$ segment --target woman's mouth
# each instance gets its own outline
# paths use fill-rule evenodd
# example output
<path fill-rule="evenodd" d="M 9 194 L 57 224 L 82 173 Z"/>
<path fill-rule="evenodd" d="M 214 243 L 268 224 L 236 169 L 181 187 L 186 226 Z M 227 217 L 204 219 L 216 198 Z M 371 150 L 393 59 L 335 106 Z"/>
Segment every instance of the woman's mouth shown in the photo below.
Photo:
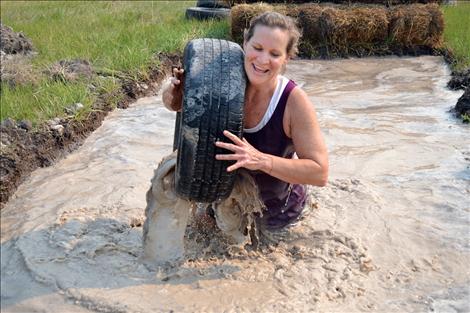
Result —
<path fill-rule="evenodd" d="M 252 64 L 253 68 L 255 71 L 255 72 L 263 74 L 267 73 L 269 70 L 270 69 L 263 70 L 263 69 L 258 67 L 254 64 Z"/>

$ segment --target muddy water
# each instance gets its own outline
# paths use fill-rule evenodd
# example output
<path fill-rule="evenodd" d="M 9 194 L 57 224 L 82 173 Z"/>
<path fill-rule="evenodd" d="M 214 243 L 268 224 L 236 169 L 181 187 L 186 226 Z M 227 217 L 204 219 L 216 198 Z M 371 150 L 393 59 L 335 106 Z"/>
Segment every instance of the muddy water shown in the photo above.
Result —
<path fill-rule="evenodd" d="M 446 112 L 461 94 L 444 88 L 450 73 L 441 59 L 434 57 L 420 57 L 326 61 L 293 61 L 289 66 L 287 75 L 302 85 L 315 104 L 330 152 L 331 168 L 329 186 L 322 188 L 310 188 L 312 197 L 307 214 L 301 222 L 284 232 L 271 235 L 271 240 L 258 251 L 237 251 L 223 244 L 223 236 L 216 231 L 198 235 L 188 232 L 186 260 L 180 266 L 150 271 L 140 263 L 142 226 L 145 203 L 145 195 L 158 162 L 171 151 L 174 115 L 163 108 L 158 97 L 142 99 L 126 110 L 117 110 L 110 114 L 102 126 L 87 139 L 79 149 L 52 167 L 36 171 L 1 212 L 1 304 L 2 312 L 169 312 L 253 312 L 366 311 L 373 312 L 412 311 L 469 312 L 469 272 L 470 150 L 469 127 L 461 124 Z"/>

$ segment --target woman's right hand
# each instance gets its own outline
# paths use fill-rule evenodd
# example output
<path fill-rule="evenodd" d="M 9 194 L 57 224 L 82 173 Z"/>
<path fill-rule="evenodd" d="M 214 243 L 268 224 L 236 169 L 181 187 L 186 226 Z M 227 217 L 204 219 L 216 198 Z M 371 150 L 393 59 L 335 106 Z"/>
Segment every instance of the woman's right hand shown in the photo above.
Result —
<path fill-rule="evenodd" d="M 184 70 L 178 67 L 174 67 L 172 70 L 173 75 L 170 80 L 170 83 L 166 86 L 164 88 L 162 96 L 162 100 L 167 108 L 174 111 L 181 111 L 182 107 L 183 90 L 184 82 Z"/>

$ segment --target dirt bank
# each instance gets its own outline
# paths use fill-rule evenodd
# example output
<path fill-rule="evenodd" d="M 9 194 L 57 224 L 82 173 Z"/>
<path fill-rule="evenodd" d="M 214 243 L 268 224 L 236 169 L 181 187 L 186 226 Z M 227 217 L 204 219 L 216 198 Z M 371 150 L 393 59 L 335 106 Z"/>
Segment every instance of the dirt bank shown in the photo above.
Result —
<path fill-rule="evenodd" d="M 0 166 L 0 208 L 2 208 L 16 189 L 30 173 L 39 167 L 47 167 L 80 145 L 84 138 L 100 126 L 106 115 L 114 108 L 108 100 L 120 95 L 107 93 L 99 96 L 90 113 L 82 120 L 77 120 L 72 117 L 66 118 L 57 118 L 41 125 L 36 130 L 31 130 L 31 125 L 25 121 L 17 122 L 11 119 L 3 120 L 0 126 L 1 141 Z M 170 74 L 171 66 L 180 62 L 180 55 L 159 54 L 155 56 L 156 64 L 148 69 L 148 79 L 138 81 L 132 80 L 122 80 L 122 85 L 119 91 L 121 98 L 117 106 L 121 108 L 126 108 L 138 98 L 154 94 L 163 79 Z"/>
<path fill-rule="evenodd" d="M 464 94 L 459 98 L 453 110 L 457 117 L 461 118 L 464 123 L 470 123 L 470 67 L 459 71 L 452 71 L 452 78 L 447 85 L 449 89 L 456 90 L 464 90 Z"/>

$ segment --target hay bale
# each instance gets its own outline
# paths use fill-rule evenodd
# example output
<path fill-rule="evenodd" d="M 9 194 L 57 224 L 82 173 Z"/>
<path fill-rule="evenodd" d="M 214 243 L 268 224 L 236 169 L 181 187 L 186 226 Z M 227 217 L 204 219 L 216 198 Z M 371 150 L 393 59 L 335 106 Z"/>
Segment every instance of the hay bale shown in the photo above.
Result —
<path fill-rule="evenodd" d="M 302 29 L 302 37 L 299 43 L 299 54 L 302 55 L 314 56 L 320 54 L 324 54 L 327 49 L 327 43 L 326 34 L 322 33 L 322 28 L 320 24 L 320 18 L 324 8 L 317 4 L 306 4 L 297 6 L 296 14 L 298 14 L 297 19 L 298 26 Z"/>
<path fill-rule="evenodd" d="M 389 13 L 390 27 L 389 34 L 392 44 L 404 48 L 408 48 L 418 46 L 428 46 L 432 48 L 438 48 L 442 43 L 442 36 L 444 25 L 443 16 L 437 4 L 415 4 L 404 6 L 397 6 L 392 8 Z"/>
<path fill-rule="evenodd" d="M 253 5 L 244 4 L 233 7 L 231 16 L 232 22 L 232 38 L 240 44 L 243 40 L 243 30 L 248 27 L 251 18 L 266 11 L 275 11 L 295 18 L 299 27 L 302 31 L 303 35 L 299 44 L 299 55 L 308 57 L 320 56 L 325 57 L 355 55 L 353 56 L 380 55 L 409 52 L 418 53 L 428 53 L 441 46 L 444 23 L 442 13 L 437 4 L 417 4 L 387 8 L 380 5 L 357 5 L 351 6 L 310 3 L 292 6 L 286 5 L 271 5 L 258 3 Z"/>
<path fill-rule="evenodd" d="M 444 2 L 444 0 L 313 0 L 315 1 L 307 0 L 264 0 L 263 2 L 271 4 L 296 4 L 313 3 L 311 2 L 320 3 L 331 3 L 340 4 L 353 5 L 362 3 L 384 5 L 389 5 L 387 6 L 406 4 L 420 3 L 424 4 L 431 3 L 438 3 L 440 4 Z M 258 0 L 230 0 L 232 5 L 243 4 L 247 4 L 258 3 Z"/>
<path fill-rule="evenodd" d="M 319 29 L 325 48 L 329 50 L 329 55 L 342 56 L 351 54 L 358 55 L 367 55 L 372 54 L 375 46 L 384 42 L 388 34 L 388 20 L 385 8 L 357 8 L 345 9 L 326 7 L 321 13 L 317 22 Z"/>
<path fill-rule="evenodd" d="M 232 39 L 239 44 L 243 44 L 243 38 L 244 30 L 248 28 L 250 20 L 254 17 L 265 12 L 274 10 L 274 7 L 270 5 L 262 3 L 261 3 L 251 5 L 247 4 L 243 4 L 232 7 L 231 12 L 231 31 Z"/>
<path fill-rule="evenodd" d="M 254 17 L 268 11 L 274 11 L 285 15 L 293 18 L 297 21 L 298 16 L 302 10 L 302 6 L 277 5 L 273 6 L 262 2 L 258 2 L 254 4 L 240 4 L 232 7 L 231 12 L 231 35 L 233 40 L 240 44 L 243 42 L 243 34 L 245 29 L 248 29 L 250 20 Z M 300 30 L 302 25 L 298 25 Z"/>

